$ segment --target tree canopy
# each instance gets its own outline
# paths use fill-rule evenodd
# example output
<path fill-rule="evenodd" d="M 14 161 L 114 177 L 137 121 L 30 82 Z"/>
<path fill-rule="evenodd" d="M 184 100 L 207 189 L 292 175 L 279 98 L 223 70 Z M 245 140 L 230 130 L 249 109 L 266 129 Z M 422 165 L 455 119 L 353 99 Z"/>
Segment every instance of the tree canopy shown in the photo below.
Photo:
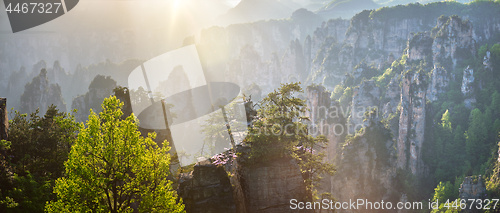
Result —
<path fill-rule="evenodd" d="M 309 192 L 314 197 L 316 193 L 315 184 L 318 184 L 322 174 L 333 174 L 335 170 L 333 165 L 324 161 L 324 153 L 320 151 L 326 146 L 327 142 L 326 137 L 321 135 L 314 137 L 309 134 L 307 125 L 304 121 L 309 119 L 303 115 L 307 111 L 305 101 L 295 96 L 303 91 L 299 83 L 292 83 L 288 84 L 284 84 L 278 89 L 268 94 L 259 104 L 262 107 L 257 111 L 257 115 L 249 129 L 249 133 L 244 142 L 251 145 L 250 161 L 256 163 L 263 163 L 271 161 L 276 158 L 289 157 L 296 159 Z"/>
<path fill-rule="evenodd" d="M 82 128 L 70 152 L 68 161 L 65 162 L 65 176 L 56 180 L 54 192 L 57 196 L 57 200 L 46 204 L 46 211 L 51 212 L 132 212 L 136 209 L 140 212 L 184 212 L 184 206 L 172 187 L 172 182 L 168 179 L 170 159 L 168 144 L 165 140 L 163 147 L 159 147 L 153 140 L 157 135 L 151 134 L 143 138 L 138 130 L 137 119 L 132 115 L 124 119 L 120 118 L 124 115 L 121 109 L 123 105 L 115 96 L 105 99 L 102 105 L 102 112 L 98 115 L 92 111 L 84 128 Z"/>

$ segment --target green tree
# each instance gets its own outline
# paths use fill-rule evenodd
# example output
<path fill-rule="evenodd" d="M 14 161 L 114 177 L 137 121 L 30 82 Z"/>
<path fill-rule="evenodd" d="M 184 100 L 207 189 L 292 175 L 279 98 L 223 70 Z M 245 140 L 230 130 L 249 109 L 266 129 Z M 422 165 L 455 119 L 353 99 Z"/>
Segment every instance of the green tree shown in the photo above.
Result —
<path fill-rule="evenodd" d="M 324 154 L 318 151 L 325 147 L 327 142 L 326 138 L 322 136 L 313 137 L 308 134 L 308 126 L 303 122 L 309 119 L 303 116 L 306 111 L 305 101 L 293 95 L 303 92 L 298 82 L 297 83 L 284 84 L 277 90 L 268 94 L 260 103 L 261 108 L 257 112 L 257 118 L 249 129 L 249 133 L 244 142 L 251 145 L 250 161 L 256 163 L 264 163 L 279 158 L 288 157 L 292 157 L 296 159 L 302 172 L 306 186 L 313 199 L 316 195 L 315 185 L 321 179 L 321 175 L 326 173 L 333 174 L 334 170 L 333 165 L 324 161 Z"/>
<path fill-rule="evenodd" d="M 184 212 L 184 206 L 178 198 L 176 193 L 172 188 L 172 182 L 168 180 L 170 159 L 168 142 L 164 142 L 161 148 L 153 141 L 155 134 L 150 134 L 144 139 L 139 131 L 136 118 L 132 115 L 124 119 L 120 119 L 123 114 L 121 109 L 123 105 L 115 96 L 105 99 L 102 105 L 102 112 L 98 115 L 92 111 L 85 128 L 82 128 L 71 150 L 68 160 L 65 164 L 66 173 L 64 177 L 58 179 L 54 188 L 54 192 L 57 196 L 57 201 L 52 201 L 46 205 L 46 211 L 51 212 L 131 212 L 135 210 L 142 212 Z"/>
<path fill-rule="evenodd" d="M 9 136 L 9 141 L 11 141 L 12 163 L 16 165 L 17 169 L 16 173 L 22 173 L 29 170 L 34 176 L 46 176 L 51 179 L 55 179 L 62 176 L 64 169 L 63 163 L 67 160 L 72 142 L 75 140 L 77 131 L 81 125 L 75 121 L 74 115 L 67 113 L 59 112 L 55 105 L 50 105 L 44 116 L 39 116 L 39 111 L 37 110 L 29 116 L 15 112 L 14 118 L 10 121 Z"/>
<path fill-rule="evenodd" d="M 446 111 L 442 116 L 442 120 L 441 118 L 442 124 L 442 126 L 445 131 L 451 133 L 452 131 L 452 127 L 450 119 L 450 114 L 448 110 L 446 110 Z"/>
<path fill-rule="evenodd" d="M 455 192 L 454 186 L 448 181 L 444 183 L 442 182 L 441 181 L 435 189 L 434 195 L 432 201 L 439 201 L 439 203 L 442 203 L 449 199 L 455 199 L 457 195 Z"/>
<path fill-rule="evenodd" d="M 75 140 L 80 124 L 75 121 L 74 115 L 67 113 L 59 112 L 54 105 L 49 107 L 44 116 L 39 116 L 39 109 L 29 115 L 21 114 L 16 111 L 13 119 L 9 121 L 9 141 L 3 141 L 0 150 L 3 150 L 0 158 L 0 163 L 4 173 L 1 178 L 2 182 L 0 186 L 0 212 L 43 212 L 45 203 L 55 197 L 51 192 L 51 188 L 55 185 L 55 180 L 63 175 L 64 171 L 64 163 L 67 159 L 70 151 L 71 143 Z"/>
<path fill-rule="evenodd" d="M 470 118 L 470 122 L 469 127 L 466 133 L 466 151 L 468 158 L 468 160 L 471 164 L 472 168 L 477 168 L 483 163 L 487 160 L 488 155 L 489 151 L 489 148 L 486 144 L 487 130 L 487 126 L 485 122 L 486 119 L 484 115 L 480 110 L 476 108 L 476 109 L 472 110 Z"/>

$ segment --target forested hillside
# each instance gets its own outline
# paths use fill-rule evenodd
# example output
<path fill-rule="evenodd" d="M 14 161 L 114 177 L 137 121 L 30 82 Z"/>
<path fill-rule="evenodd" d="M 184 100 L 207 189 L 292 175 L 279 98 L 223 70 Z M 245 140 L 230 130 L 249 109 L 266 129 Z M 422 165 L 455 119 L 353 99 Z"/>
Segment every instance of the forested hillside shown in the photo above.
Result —
<path fill-rule="evenodd" d="M 500 1 L 479 0 L 464 4 L 452 1 L 437 2 L 426 4 L 414 3 L 361 11 L 349 19 L 323 19 L 327 15 L 332 16 L 355 1 L 334 1 L 317 12 L 301 9 L 290 11 L 290 17 L 273 20 L 256 20 L 252 22 L 210 27 L 184 40 L 184 45 L 195 44 L 207 82 L 229 82 L 240 87 L 240 95 L 230 104 L 244 104 L 246 123 L 237 123 L 238 112 L 219 106 L 221 114 L 199 122 L 201 131 L 208 134 L 200 143 L 214 150 L 218 139 L 227 141 L 228 147 L 216 147 L 225 152 L 212 156 L 194 156 L 199 163 L 181 167 L 182 145 L 173 143 L 171 129 L 139 129 L 140 120 L 132 105 L 141 100 L 152 102 L 146 89 L 130 97 L 128 87 L 130 71 L 145 65 L 148 58 L 126 60 L 120 63 L 106 61 L 86 66 L 64 67 L 56 60 L 50 68 L 45 61 L 24 65 L 17 71 L 0 74 L 7 83 L 0 86 L 8 100 L 0 99 L 0 212 L 136 211 L 143 212 L 165 211 L 170 212 L 293 212 L 292 199 L 305 201 L 365 199 L 376 202 L 422 202 L 422 207 L 390 212 L 459 212 L 463 208 L 445 201 L 458 201 L 476 207 L 471 201 L 500 199 Z M 270 13 L 287 5 L 274 0 Z M 168 103 L 161 113 L 152 115 L 167 120 Z M 481 207 L 480 212 L 498 212 L 499 207 L 487 209 Z M 371 212 L 367 209 L 344 210 L 339 212 Z M 248 9 L 250 0 L 233 11 Z M 237 124 L 247 128 L 238 133 Z M 190 95 L 185 106 L 194 102 Z M 304 209 L 298 212 L 315 212 Z"/>

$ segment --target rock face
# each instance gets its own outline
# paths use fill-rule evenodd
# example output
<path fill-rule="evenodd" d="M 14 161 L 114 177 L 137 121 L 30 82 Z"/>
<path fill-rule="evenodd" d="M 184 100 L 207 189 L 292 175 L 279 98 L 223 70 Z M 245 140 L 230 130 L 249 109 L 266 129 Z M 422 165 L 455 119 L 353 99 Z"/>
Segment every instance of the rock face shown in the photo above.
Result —
<path fill-rule="evenodd" d="M 485 68 L 486 69 L 487 69 L 491 70 L 492 68 L 492 64 L 490 60 L 491 56 L 491 52 L 489 51 L 487 51 L 485 57 L 484 55 L 483 64 Z"/>
<path fill-rule="evenodd" d="M 247 191 L 246 195 L 248 212 L 270 213 L 281 212 L 297 212 L 294 210 L 290 209 L 290 199 L 306 200 L 305 186 L 303 183 L 303 178 L 296 162 L 290 159 L 280 159 L 282 160 L 275 161 L 265 166 L 256 166 L 245 168 L 243 174 L 243 178 L 246 183 L 245 187 Z"/>
<path fill-rule="evenodd" d="M 478 177 L 470 176 L 465 178 L 459 189 L 459 195 L 460 199 L 468 200 L 469 199 L 481 199 L 485 197 L 486 193 L 486 187 L 480 174 Z"/>
<path fill-rule="evenodd" d="M 204 161 L 196 165 L 193 171 L 187 174 L 181 174 L 179 185 L 179 194 L 183 199 L 187 212 L 196 212 L 217 213 L 221 212 L 234 213 L 236 212 L 236 207 L 233 196 L 231 184 L 228 176 L 224 169 L 224 168 L 213 165 L 210 161 Z"/>
<path fill-rule="evenodd" d="M 326 149 L 328 161 L 338 166 L 336 175 L 324 179 L 321 183 L 324 192 L 330 192 L 339 200 L 353 198 L 370 198 L 397 201 L 405 197 L 392 186 L 396 180 L 398 170 L 408 171 L 418 178 L 425 177 L 429 171 L 422 158 L 426 126 L 427 102 L 436 101 L 448 88 L 451 82 L 457 80 L 457 67 L 466 66 L 460 63 L 466 58 L 475 54 L 476 46 L 472 24 L 457 17 L 443 17 L 437 21 L 427 22 L 417 19 L 392 20 L 378 23 L 375 18 L 364 18 L 361 12 L 357 20 L 352 20 L 344 41 L 338 41 L 318 28 L 311 42 L 312 49 L 317 48 L 315 58 L 312 62 L 310 80 L 325 87 L 317 86 L 307 90 L 307 104 L 312 113 L 308 114 L 314 125 L 318 126 L 318 134 L 326 134 L 331 144 Z M 347 143 L 340 146 L 346 135 L 335 135 L 323 130 L 326 123 L 330 124 L 329 117 L 319 110 L 322 106 L 328 106 L 327 114 L 332 112 L 331 108 L 336 103 L 326 98 L 324 94 L 340 81 L 345 83 L 347 78 L 354 78 L 354 82 L 362 82 L 349 86 L 354 90 L 348 124 L 352 127 L 356 124 L 367 127 L 366 133 L 357 135 Z M 391 67 L 381 78 L 364 81 L 360 79 L 367 73 L 356 66 L 362 60 L 376 65 Z M 364 115 L 368 107 L 377 107 L 377 114 L 381 119 L 366 119 Z M 463 81 L 467 88 L 473 84 L 473 71 L 466 68 Z M 386 127 L 390 133 L 378 135 L 373 132 L 384 132 Z M 393 23 L 388 31 L 382 23 Z M 391 55 L 402 56 L 395 62 Z M 324 39 L 322 43 L 314 40 L 320 36 Z M 384 120 L 385 128 L 381 128 L 380 120 Z M 468 95 L 472 94 L 470 90 L 466 89 Z M 382 141 L 377 144 L 373 142 Z"/>
<path fill-rule="evenodd" d="M 314 13 L 304 10 L 296 10 L 289 20 L 277 21 L 277 20 L 231 25 L 225 28 L 214 27 L 201 31 L 200 41 L 197 45 L 201 60 L 204 64 L 204 70 L 207 74 L 207 81 L 223 81 L 234 82 L 244 88 L 253 83 L 258 83 L 264 93 L 270 92 L 280 84 L 292 81 L 301 81 L 305 79 L 308 64 L 306 62 L 308 56 L 303 53 L 311 51 L 309 47 L 305 48 L 306 38 L 322 22 L 321 18 Z"/>
<path fill-rule="evenodd" d="M 290 199 L 296 199 L 303 202 L 306 198 L 305 187 L 301 173 L 295 161 L 290 159 L 281 159 L 270 162 L 265 165 L 255 165 L 249 166 L 244 164 L 240 158 L 236 158 L 233 163 L 222 166 L 217 166 L 213 165 L 211 160 L 204 161 L 195 165 L 194 170 L 188 174 L 182 174 L 179 189 L 179 194 L 185 202 L 187 212 L 193 213 L 222 212 L 265 213 L 280 213 L 297 212 L 297 210 L 290 209 Z M 248 151 L 247 147 L 239 147 L 238 150 Z"/>
<path fill-rule="evenodd" d="M 434 39 L 432 43 L 432 59 L 433 67 L 431 78 L 431 82 L 429 86 L 428 97 L 429 100 L 433 101 L 437 100 L 438 95 L 444 92 L 449 83 L 450 80 L 454 80 L 454 75 L 452 74 L 455 70 L 458 62 L 475 55 L 476 43 L 474 39 L 474 34 L 472 24 L 468 21 L 462 21 L 462 19 L 456 16 L 446 17 L 443 16 L 438 19 L 436 27 L 432 31 L 432 35 Z"/>
<path fill-rule="evenodd" d="M 62 97 L 60 85 L 56 84 L 51 84 L 47 77 L 47 71 L 44 69 L 42 69 L 39 75 L 35 77 L 32 81 L 25 86 L 25 90 L 21 97 L 20 103 L 21 103 L 20 111 L 23 113 L 31 113 L 36 111 L 38 108 L 43 115 L 50 105 L 54 104 L 61 111 L 66 111 L 66 105 Z"/>
<path fill-rule="evenodd" d="M 455 68 L 459 60 L 467 58 L 475 54 L 476 41 L 474 39 L 474 33 L 472 23 L 466 20 L 464 22 L 460 17 L 456 16 L 447 17 L 441 16 L 437 22 L 437 27 L 433 29 L 433 32 L 435 39 L 432 47 L 434 63 L 442 65 L 449 69 L 451 68 Z M 448 67 L 444 59 L 451 59 L 453 67 Z"/>
<path fill-rule="evenodd" d="M 450 81 L 454 79 L 453 73 L 456 68 L 457 62 L 475 54 L 475 41 L 473 38 L 473 29 L 471 23 L 467 21 L 462 21 L 459 17 L 455 16 L 447 17 L 443 16 L 438 19 L 436 27 L 432 31 L 432 33 L 418 33 L 408 42 L 408 65 L 403 72 L 401 94 L 401 112 L 399 120 L 398 143 L 397 147 L 398 151 L 397 167 L 404 169 L 409 168 L 414 175 L 422 175 L 426 169 L 421 157 L 421 153 L 425 132 L 425 122 L 426 104 L 427 100 L 436 101 L 439 95 L 445 92 L 448 86 Z M 464 71 L 464 77 L 462 91 L 466 90 L 467 95 L 470 95 L 473 79 L 473 71 L 468 68 Z M 425 75 L 429 72 L 431 73 L 430 79 Z M 470 104 L 474 100 L 469 100 Z"/>
<path fill-rule="evenodd" d="M 413 174 L 422 174 L 424 167 L 421 155 L 422 146 L 424 137 L 425 123 L 425 119 L 426 91 L 425 74 L 408 72 L 404 76 L 401 91 L 401 112 L 399 120 L 399 134 L 397 142 L 397 152 L 398 150 L 397 164 L 398 168 L 405 169 L 409 168 Z"/>
<path fill-rule="evenodd" d="M 373 116 L 378 116 L 379 99 L 380 95 L 380 90 L 372 79 L 361 83 L 360 87 L 354 91 L 352 102 L 351 114 L 349 118 L 350 124 L 349 129 L 349 134 L 355 134 L 359 130 L 364 127 L 369 126 L 370 122 L 370 116 L 366 115 L 366 113 L 370 113 L 373 109 L 377 113 Z"/>
<path fill-rule="evenodd" d="M 432 101 L 436 101 L 438 99 L 438 95 L 443 93 L 445 92 L 450 80 L 449 73 L 445 68 L 441 67 L 435 67 L 431 72 L 431 77 L 429 86 L 427 94 L 427 98 Z"/>
<path fill-rule="evenodd" d="M 348 109 L 344 109 L 337 103 L 331 100 L 329 92 L 322 86 L 309 86 L 306 91 L 307 97 L 307 105 L 310 111 L 307 115 L 310 119 L 312 128 L 309 131 L 314 135 L 325 135 L 328 140 L 328 146 L 322 150 L 326 152 L 325 160 L 332 163 L 336 166 L 337 171 L 335 175 L 326 177 L 322 179 L 318 188 L 320 194 L 326 192 L 331 193 L 339 201 L 347 201 L 351 198 L 358 198 L 378 200 L 395 200 L 394 193 L 392 186 L 396 172 L 396 167 L 393 159 L 396 154 L 387 147 L 394 147 L 389 132 L 371 124 L 376 122 L 377 118 L 371 118 L 364 122 L 364 115 L 365 109 L 374 108 L 378 107 L 378 98 L 381 93 L 373 81 L 366 81 L 358 90 L 353 101 L 353 105 L 361 108 L 356 113 L 362 114 L 361 118 L 355 120 L 366 127 L 364 133 L 358 134 L 353 142 L 346 144 L 342 144 L 348 132 L 348 128 L 353 125 L 347 122 L 347 117 L 352 116 Z M 397 96 L 398 92 L 395 94 L 388 94 Z"/>
<path fill-rule="evenodd" d="M 0 98 L 0 140 L 7 140 L 8 134 L 8 121 L 7 104 L 7 99 L 5 98 Z"/>
<path fill-rule="evenodd" d="M 390 153 L 387 148 L 392 146 L 393 143 L 388 135 L 385 139 L 380 138 L 375 139 L 370 137 L 378 134 L 382 134 L 379 129 L 372 127 L 368 127 L 366 131 L 369 135 L 360 138 L 344 146 L 341 151 L 341 157 L 336 165 L 338 165 L 336 174 L 331 179 L 330 191 L 338 201 L 347 201 L 354 198 L 374 200 L 396 201 L 394 184 L 396 173 L 396 168 L 390 160 L 395 153 Z M 345 211 L 348 212 L 358 212 L 358 210 Z M 378 139 L 382 140 L 377 142 Z"/>
<path fill-rule="evenodd" d="M 463 75 L 462 83 L 461 87 L 461 91 L 465 98 L 464 102 L 466 107 L 470 109 L 472 108 L 472 104 L 476 102 L 476 100 L 473 96 L 474 89 L 473 84 L 475 79 L 474 78 L 474 70 L 472 69 L 469 66 L 464 70 Z"/>
<path fill-rule="evenodd" d="M 348 130 L 347 118 L 349 115 L 348 109 L 344 109 L 337 103 L 331 100 L 330 94 L 325 87 L 316 85 L 317 86 L 310 86 L 306 88 L 307 98 L 306 105 L 309 110 L 305 115 L 310 118 L 310 133 L 314 136 L 323 135 L 327 137 L 328 141 L 328 145 L 324 150 L 326 155 L 325 157 L 328 162 L 336 162 L 340 153 L 340 144 Z M 329 180 L 325 179 L 325 184 L 330 185 Z"/>

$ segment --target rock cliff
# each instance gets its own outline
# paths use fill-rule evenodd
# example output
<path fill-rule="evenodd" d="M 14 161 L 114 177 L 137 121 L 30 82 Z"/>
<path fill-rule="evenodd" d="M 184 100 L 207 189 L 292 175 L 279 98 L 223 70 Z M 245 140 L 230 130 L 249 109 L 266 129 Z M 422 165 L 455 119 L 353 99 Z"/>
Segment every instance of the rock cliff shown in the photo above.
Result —
<path fill-rule="evenodd" d="M 471 109 L 473 104 L 476 103 L 476 100 L 474 96 L 473 97 L 474 91 L 474 79 L 475 81 L 474 74 L 474 70 L 467 66 L 467 67 L 463 72 L 463 77 L 461 87 L 461 91 L 463 95 L 465 98 L 464 102 L 466 107 L 470 109 Z"/>
<path fill-rule="evenodd" d="M 403 84 L 401 90 L 401 112 L 399 120 L 399 132 L 397 142 L 397 149 L 398 153 L 397 164 L 398 168 L 405 169 L 409 168 L 413 174 L 423 174 L 424 165 L 421 156 L 423 141 L 425 134 L 425 119 L 426 111 L 425 107 L 426 103 L 426 81 L 424 73 L 416 73 L 408 72 L 402 77 Z"/>
<path fill-rule="evenodd" d="M 60 86 L 57 84 L 51 84 L 48 79 L 46 69 L 42 69 L 39 75 L 35 77 L 32 81 L 25 86 L 24 92 L 21 96 L 20 103 L 21 104 L 20 111 L 23 113 L 30 113 L 35 112 L 38 108 L 43 115 L 50 105 L 55 105 L 61 111 L 66 111 L 66 105 L 63 100 Z"/>
<path fill-rule="evenodd" d="M 290 199 L 296 199 L 304 202 L 306 198 L 305 187 L 301 173 L 297 164 L 294 160 L 288 159 L 281 159 L 262 165 L 247 165 L 241 157 L 231 159 L 229 164 L 216 166 L 211 159 L 196 164 L 193 171 L 181 175 L 179 194 L 186 203 L 186 210 L 191 213 L 224 212 L 261 213 L 271 213 L 306 212 L 306 211 L 294 210 L 290 209 Z M 239 146 L 238 149 L 244 153 L 248 152 L 248 148 Z"/>
<path fill-rule="evenodd" d="M 368 64 L 372 64 L 376 67 L 383 68 L 392 63 L 391 56 L 401 56 L 407 47 L 408 40 L 412 39 L 415 33 L 430 31 L 436 26 L 436 21 L 442 15 L 448 16 L 455 15 L 451 20 L 446 17 L 438 22 L 439 30 L 434 33 L 442 32 L 432 45 L 434 55 L 444 58 L 452 58 L 451 63 L 456 66 L 460 59 L 468 56 L 468 51 L 474 51 L 475 42 L 489 40 L 500 32 L 500 17 L 494 12 L 498 6 L 488 3 L 476 3 L 473 10 L 471 6 L 444 2 L 438 2 L 427 5 L 413 4 L 391 8 L 383 8 L 371 11 L 367 10 L 357 14 L 351 20 L 344 36 L 338 36 L 340 30 L 329 30 L 333 29 L 344 29 L 345 22 L 337 21 L 330 21 L 316 30 L 318 36 L 312 36 L 311 41 L 312 46 L 311 51 L 313 61 L 310 67 L 310 80 L 315 83 L 325 85 L 329 90 L 333 90 L 336 84 L 341 81 L 344 73 L 351 73 L 356 65 L 363 61 Z M 492 14 L 489 19 L 477 12 L 479 7 Z M 468 21 L 463 21 L 458 17 L 467 17 Z M 477 26 L 472 29 L 471 25 Z"/>
<path fill-rule="evenodd" d="M 318 55 L 337 52 L 331 56 L 324 57 L 322 62 L 313 60 L 311 67 L 322 69 L 330 63 L 343 67 L 346 71 L 331 69 L 322 78 L 332 80 L 331 76 L 337 75 L 335 82 L 341 82 L 343 86 L 350 84 L 354 91 L 350 107 L 347 111 L 348 120 L 335 120 L 345 126 L 359 130 L 355 125 L 366 128 L 355 136 L 353 130 L 339 135 L 332 134 L 334 131 L 324 131 L 324 126 L 332 120 L 324 114 L 331 113 L 336 103 L 325 96 L 332 87 L 327 85 L 308 88 L 306 96 L 312 122 L 320 131 L 314 133 L 327 135 L 331 144 L 326 148 L 328 161 L 338 165 L 337 174 L 322 181 L 323 190 L 336 196 L 339 200 L 357 197 L 383 199 L 399 201 L 402 192 L 390 185 L 397 181 L 398 170 L 407 171 L 416 177 L 423 178 L 430 172 L 423 160 L 424 141 L 426 134 L 428 104 L 438 100 L 442 94 L 449 90 L 450 82 L 458 80 L 456 76 L 462 76 L 463 96 L 473 98 L 474 72 L 463 63 L 464 59 L 475 55 L 476 44 L 472 23 L 455 16 L 449 17 L 444 16 L 434 21 L 434 28 L 423 25 L 417 21 L 403 20 L 392 22 L 407 22 L 406 28 L 393 31 L 395 37 L 390 37 L 388 43 L 379 42 L 387 39 L 373 39 L 373 33 L 369 36 L 365 33 L 378 29 L 365 29 L 374 19 L 351 21 L 351 25 L 343 45 L 339 46 L 332 37 L 324 40 L 332 46 L 325 44 L 318 48 Z M 349 67 L 349 63 L 356 64 L 356 60 L 341 64 L 342 53 L 347 47 L 355 58 L 356 51 L 363 52 L 375 47 L 384 49 L 384 55 L 378 63 L 383 67 L 389 67 L 381 77 L 365 80 L 361 78 L 373 76 L 377 69 L 368 69 L 364 66 Z M 318 78 L 325 73 L 321 71 L 310 73 Z M 366 117 L 371 109 L 376 109 L 372 117 Z M 395 38 L 402 39 L 400 43 L 394 42 Z M 392 53 L 400 58 L 389 57 Z M 359 58 L 366 59 L 366 54 Z M 322 107 L 329 110 L 320 111 Z M 347 71 L 348 75 L 340 74 Z"/>
<path fill-rule="evenodd" d="M 460 185 L 459 194 L 460 199 L 468 200 L 469 199 L 484 199 L 486 194 L 486 187 L 484 181 L 481 176 L 480 174 L 478 177 L 470 176 L 465 178 L 462 184 Z"/>
<path fill-rule="evenodd" d="M 354 94 L 352 98 L 352 102 L 351 113 L 349 119 L 349 134 L 354 134 L 362 128 L 369 126 L 372 118 L 367 114 L 374 110 L 375 114 L 372 116 L 377 116 L 378 114 L 379 104 L 380 90 L 377 86 L 373 80 L 362 82 L 360 86 L 354 90 Z"/>
<path fill-rule="evenodd" d="M 315 14 L 302 8 L 294 12 L 289 19 L 281 20 L 262 21 L 251 23 L 231 25 L 227 27 L 214 27 L 203 30 L 200 36 L 200 41 L 196 44 L 209 81 L 226 81 L 238 83 L 244 88 L 253 83 L 258 83 L 264 93 L 270 92 L 281 83 L 293 81 L 301 81 L 307 77 L 307 56 L 303 53 L 311 51 L 303 46 L 308 35 L 314 31 L 317 26 L 321 25 L 322 19 Z"/>

